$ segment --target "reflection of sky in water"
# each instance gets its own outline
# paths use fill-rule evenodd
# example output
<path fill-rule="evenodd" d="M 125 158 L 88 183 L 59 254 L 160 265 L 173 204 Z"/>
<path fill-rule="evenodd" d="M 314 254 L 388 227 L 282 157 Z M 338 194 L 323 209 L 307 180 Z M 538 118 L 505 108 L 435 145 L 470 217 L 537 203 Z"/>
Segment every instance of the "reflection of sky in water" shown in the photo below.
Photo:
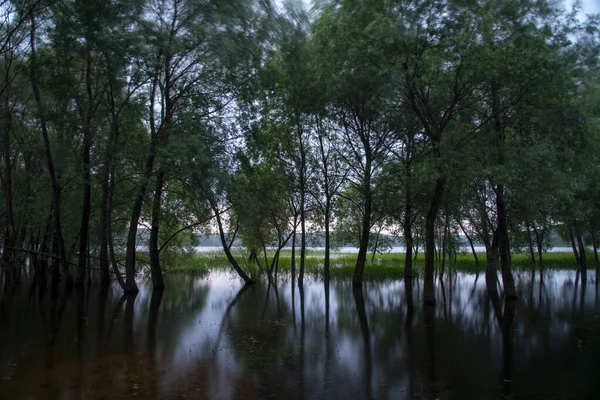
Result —
<path fill-rule="evenodd" d="M 303 303 L 299 287 L 292 288 L 288 276 L 282 279 L 276 292 L 263 283 L 249 288 L 232 304 L 242 285 L 231 273 L 217 272 L 203 279 L 169 274 L 155 326 L 151 324 L 150 308 L 153 300 L 146 281 L 135 301 L 132 335 L 127 333 L 125 301 L 119 310 L 120 290 L 113 286 L 108 293 L 103 327 L 99 319 L 98 288 L 93 287 L 86 304 L 85 324 L 78 328 L 76 295 L 60 297 L 52 309 L 48 296 L 37 306 L 26 289 L 9 299 L 3 296 L 1 319 L 10 323 L 0 324 L 0 360 L 11 360 L 16 366 L 0 363 L 0 375 L 11 378 L 0 381 L 0 399 L 7 393 L 15 398 L 47 392 L 48 382 L 65 397 L 76 395 L 71 376 L 73 369 L 88 368 L 86 386 L 126 388 L 135 377 L 140 396 L 172 397 L 203 394 L 210 398 L 363 398 L 370 395 L 389 399 L 418 397 L 462 398 L 535 397 L 541 392 L 550 397 L 583 398 L 600 391 L 594 372 L 600 372 L 600 326 L 595 273 L 590 270 L 585 292 L 573 271 L 547 271 L 543 275 L 543 285 L 539 272 L 514 272 L 520 298 L 512 320 L 502 302 L 496 309 L 488 300 L 484 274 L 446 274 L 443 287 L 436 280 L 436 306 L 433 319 L 427 316 L 421 304 L 423 282 L 416 279 L 413 285 L 414 312 L 407 313 L 404 281 L 365 282 L 363 293 L 366 320 L 361 324 L 351 282 L 331 282 L 328 320 L 326 316 L 324 283 L 312 280 L 305 282 Z M 102 379 L 93 374 L 107 362 L 110 366 Z M 128 337 L 133 338 L 134 351 L 124 351 Z M 62 318 L 53 325 L 52 315 L 58 316 L 62 307 Z M 48 341 L 53 331 L 55 343 Z M 133 364 L 140 369 L 130 373 Z M 150 340 L 154 328 L 156 339 Z"/>

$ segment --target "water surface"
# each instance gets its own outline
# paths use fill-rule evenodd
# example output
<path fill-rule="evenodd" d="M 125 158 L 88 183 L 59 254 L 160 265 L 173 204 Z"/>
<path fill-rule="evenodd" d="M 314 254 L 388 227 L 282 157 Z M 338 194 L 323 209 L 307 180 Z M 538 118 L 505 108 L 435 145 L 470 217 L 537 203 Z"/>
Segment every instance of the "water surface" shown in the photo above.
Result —
<path fill-rule="evenodd" d="M 584 285 L 573 271 L 517 272 L 515 276 L 521 298 L 514 304 L 489 300 L 483 275 L 453 274 L 436 287 L 438 305 L 434 310 L 421 307 L 422 281 L 415 279 L 411 285 L 400 281 L 365 283 L 362 291 L 354 291 L 350 283 L 309 281 L 299 288 L 283 278 L 276 287 L 261 283 L 245 289 L 234 275 L 217 271 L 204 278 L 168 274 L 164 294 L 150 292 L 148 282 L 141 282 L 141 292 L 135 297 L 122 297 L 118 286 L 102 289 L 96 284 L 85 290 L 34 282 L 3 292 L 0 299 L 0 399 L 87 399 L 142 398 L 165 399 L 193 398 L 204 399 L 474 399 L 575 399 L 600 398 L 600 310 L 594 272 Z"/>

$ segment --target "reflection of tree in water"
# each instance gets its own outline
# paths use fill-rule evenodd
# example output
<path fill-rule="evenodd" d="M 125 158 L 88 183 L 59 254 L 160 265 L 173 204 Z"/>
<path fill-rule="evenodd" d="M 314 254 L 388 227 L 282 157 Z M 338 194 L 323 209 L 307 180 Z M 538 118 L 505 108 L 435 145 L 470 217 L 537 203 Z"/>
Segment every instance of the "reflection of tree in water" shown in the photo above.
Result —
<path fill-rule="evenodd" d="M 416 294 L 420 281 L 366 283 L 359 296 L 348 282 L 308 283 L 301 289 L 287 285 L 276 288 L 259 284 L 239 294 L 235 286 L 211 288 L 211 281 L 172 276 L 165 293 L 141 291 L 135 300 L 120 296 L 120 290 L 93 288 L 91 293 L 48 286 L 48 293 L 40 286 L 4 294 L 0 304 L 1 317 L 0 333 L 6 340 L 0 344 L 0 358 L 20 365 L 9 371 L 4 363 L 0 371 L 13 377 L 0 387 L 0 398 L 55 397 L 83 396 L 91 391 L 108 400 L 114 392 L 122 396 L 174 398 L 180 395 L 198 398 L 367 398 L 473 398 L 532 397 L 543 387 L 548 397 L 582 398 L 590 393 L 599 348 L 594 293 L 575 288 L 574 275 L 548 270 L 533 284 L 535 296 L 525 295 L 515 304 L 504 303 L 501 297 L 490 301 L 485 280 L 464 274 L 448 274 L 435 296 L 441 300 L 433 312 L 425 312 Z M 13 355 L 28 352 L 20 343 L 28 343 L 28 349 L 42 348 L 39 360 L 27 365 Z M 532 291 L 531 273 L 514 274 L 519 289 Z M 296 329 L 291 293 L 295 297 Z"/>

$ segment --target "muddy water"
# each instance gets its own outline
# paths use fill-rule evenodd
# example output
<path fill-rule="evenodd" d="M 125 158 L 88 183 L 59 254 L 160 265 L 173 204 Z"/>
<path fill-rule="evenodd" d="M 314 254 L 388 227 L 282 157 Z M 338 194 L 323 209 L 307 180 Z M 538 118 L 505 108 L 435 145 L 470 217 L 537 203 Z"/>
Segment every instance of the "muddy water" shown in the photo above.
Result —
<path fill-rule="evenodd" d="M 422 282 L 417 279 L 407 287 L 404 282 L 366 283 L 362 291 L 354 291 L 348 282 L 307 282 L 301 289 L 284 280 L 276 287 L 260 284 L 245 289 L 233 275 L 217 272 L 203 278 L 166 276 L 167 291 L 153 294 L 144 282 L 137 297 L 123 297 L 116 285 L 103 290 L 95 284 L 88 291 L 33 282 L 2 292 L 0 300 L 0 399 L 108 399 L 123 398 L 182 399 L 405 399 L 577 399 L 600 398 L 600 308 L 593 273 L 585 286 L 570 270 L 515 274 L 521 299 L 515 305 L 489 300 L 483 276 L 456 273 L 437 286 L 438 307 L 426 310 L 421 306 Z M 414 308 L 408 308 L 412 296 Z"/>

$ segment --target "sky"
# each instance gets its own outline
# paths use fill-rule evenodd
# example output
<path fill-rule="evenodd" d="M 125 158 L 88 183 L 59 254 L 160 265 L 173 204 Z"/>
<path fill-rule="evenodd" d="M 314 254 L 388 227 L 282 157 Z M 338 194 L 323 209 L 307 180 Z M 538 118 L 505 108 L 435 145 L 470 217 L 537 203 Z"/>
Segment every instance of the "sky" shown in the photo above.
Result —
<path fill-rule="evenodd" d="M 582 8 L 584 13 L 587 14 L 593 14 L 600 13 L 600 0 L 581 0 Z M 565 0 L 565 4 L 567 8 L 570 8 L 575 1 L 576 0 Z"/>

